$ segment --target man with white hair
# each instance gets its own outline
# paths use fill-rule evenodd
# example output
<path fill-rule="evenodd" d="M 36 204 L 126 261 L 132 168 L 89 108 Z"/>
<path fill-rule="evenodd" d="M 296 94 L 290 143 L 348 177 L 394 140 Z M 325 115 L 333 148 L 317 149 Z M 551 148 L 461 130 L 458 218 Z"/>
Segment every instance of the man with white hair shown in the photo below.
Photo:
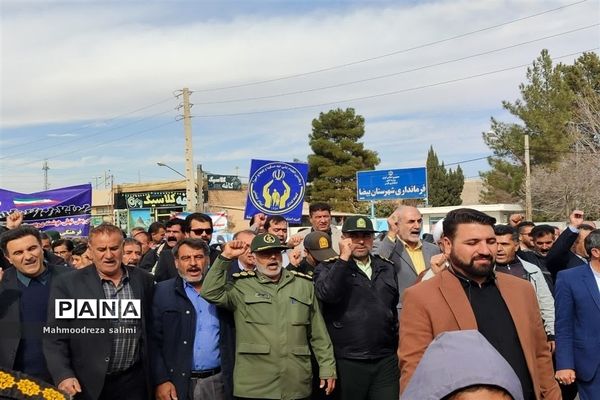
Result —
<path fill-rule="evenodd" d="M 379 255 L 384 258 L 390 259 L 394 264 L 397 271 L 398 287 L 400 295 L 400 301 L 397 308 L 402 309 L 402 295 L 405 289 L 411 286 L 417 281 L 417 277 L 426 270 L 431 267 L 431 257 L 440 253 L 440 249 L 436 245 L 419 240 L 423 221 L 421 213 L 416 207 L 403 205 L 397 208 L 388 218 L 388 232 L 385 238 L 381 242 L 377 250 Z"/>

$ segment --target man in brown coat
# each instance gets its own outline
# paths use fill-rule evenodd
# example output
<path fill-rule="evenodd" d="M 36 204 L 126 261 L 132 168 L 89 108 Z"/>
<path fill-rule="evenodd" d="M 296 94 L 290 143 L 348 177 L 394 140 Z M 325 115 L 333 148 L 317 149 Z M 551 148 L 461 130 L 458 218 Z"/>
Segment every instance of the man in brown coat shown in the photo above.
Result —
<path fill-rule="evenodd" d="M 401 314 L 399 354 L 401 373 L 401 392 L 405 389 L 427 347 L 439 333 L 449 331 L 477 329 L 506 360 L 519 377 L 525 400 L 546 399 L 561 399 L 561 393 L 553 375 L 551 356 L 534 290 L 527 281 L 505 274 L 495 274 L 493 268 L 497 247 L 493 227 L 495 219 L 481 212 L 470 209 L 457 209 L 449 213 L 444 220 L 444 255 L 451 266 L 433 278 L 408 289 L 404 292 L 403 310 Z"/>

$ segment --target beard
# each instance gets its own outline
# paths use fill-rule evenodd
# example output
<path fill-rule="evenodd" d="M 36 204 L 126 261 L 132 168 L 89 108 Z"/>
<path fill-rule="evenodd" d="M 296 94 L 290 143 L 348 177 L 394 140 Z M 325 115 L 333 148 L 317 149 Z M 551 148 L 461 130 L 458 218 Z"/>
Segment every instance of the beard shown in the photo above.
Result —
<path fill-rule="evenodd" d="M 204 280 L 205 276 L 205 274 L 203 273 L 198 277 L 190 278 L 188 277 L 184 274 L 178 271 L 179 276 L 183 279 L 183 281 L 191 284 L 194 285 L 202 284 Z"/>
<path fill-rule="evenodd" d="M 490 276 L 492 274 L 494 265 L 494 258 L 492 255 L 484 256 L 479 256 L 466 261 L 457 256 L 452 250 L 449 255 L 449 260 L 452 266 L 468 278 L 482 278 Z M 487 263 L 474 264 L 479 261 L 487 261 Z"/>
<path fill-rule="evenodd" d="M 255 264 L 257 270 L 262 274 L 271 279 L 272 279 L 281 275 L 283 267 L 282 267 L 281 263 L 278 263 L 277 269 L 272 266 L 262 265 L 257 262 Z"/>

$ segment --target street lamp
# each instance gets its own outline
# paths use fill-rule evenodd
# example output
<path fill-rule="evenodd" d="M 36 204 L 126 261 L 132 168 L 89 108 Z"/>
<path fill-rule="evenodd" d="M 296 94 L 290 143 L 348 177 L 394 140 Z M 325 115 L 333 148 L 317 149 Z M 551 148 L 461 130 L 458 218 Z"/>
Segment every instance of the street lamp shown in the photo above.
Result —
<path fill-rule="evenodd" d="M 198 204 L 196 204 L 196 209 L 202 212 L 204 211 L 204 198 L 202 190 L 202 169 L 200 164 L 196 167 L 198 168 L 197 173 L 197 177 L 198 181 L 193 183 L 193 187 L 194 186 L 197 192 L 197 196 Z M 157 165 L 169 168 L 169 169 L 183 177 L 186 181 L 187 185 L 188 179 L 185 175 L 166 164 L 161 162 L 157 162 Z M 188 211 L 192 211 L 192 202 L 189 196 L 185 196 L 188 197 L 188 201 L 187 205 Z M 191 181 L 193 182 L 193 177 Z"/>
<path fill-rule="evenodd" d="M 184 178 L 187 179 L 185 175 L 166 164 L 161 162 L 157 162 L 158 167 L 159 166 L 166 167 Z"/>

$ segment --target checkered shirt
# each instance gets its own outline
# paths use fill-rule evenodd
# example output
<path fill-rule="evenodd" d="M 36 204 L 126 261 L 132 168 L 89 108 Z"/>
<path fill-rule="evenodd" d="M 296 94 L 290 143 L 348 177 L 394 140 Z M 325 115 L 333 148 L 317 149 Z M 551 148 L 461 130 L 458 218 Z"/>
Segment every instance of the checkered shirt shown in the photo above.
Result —
<path fill-rule="evenodd" d="M 112 337 L 111 354 L 107 374 L 112 374 L 124 371 L 134 365 L 138 358 L 139 339 L 141 327 L 140 319 L 123 319 L 119 318 L 110 320 L 110 326 L 113 331 L 125 328 L 135 328 L 135 334 L 127 333 L 111 333 Z M 135 299 L 130 283 L 128 270 L 122 267 L 123 273 L 119 283 L 116 287 L 113 282 L 109 280 L 102 279 L 102 286 L 106 299 Z"/>

